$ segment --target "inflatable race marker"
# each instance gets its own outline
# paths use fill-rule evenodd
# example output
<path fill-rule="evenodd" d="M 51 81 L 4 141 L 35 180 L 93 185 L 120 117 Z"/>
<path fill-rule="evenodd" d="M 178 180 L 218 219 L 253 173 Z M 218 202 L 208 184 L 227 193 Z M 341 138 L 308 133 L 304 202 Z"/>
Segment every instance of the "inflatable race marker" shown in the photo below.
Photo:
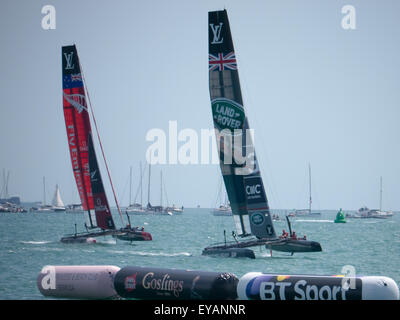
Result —
<path fill-rule="evenodd" d="M 129 298 L 155 300 L 159 299 L 172 300 L 232 300 L 237 298 L 237 290 L 238 279 L 233 273 L 226 273 L 202 271 L 171 269 L 163 268 L 127 266 L 116 273 L 114 283 L 115 289 L 120 297 Z"/>
<path fill-rule="evenodd" d="M 244 275 L 240 280 L 237 289 L 239 300 L 399 300 L 399 288 L 393 279 L 383 276 L 363 276 L 355 277 L 333 276 L 293 275 L 288 275 L 266 274 L 258 272 L 251 272 Z"/>
<path fill-rule="evenodd" d="M 116 298 L 117 294 L 114 288 L 114 279 L 115 275 L 121 268 L 114 266 L 44 266 L 37 278 L 37 286 L 42 295 L 49 297 L 80 299 L 103 299 Z"/>

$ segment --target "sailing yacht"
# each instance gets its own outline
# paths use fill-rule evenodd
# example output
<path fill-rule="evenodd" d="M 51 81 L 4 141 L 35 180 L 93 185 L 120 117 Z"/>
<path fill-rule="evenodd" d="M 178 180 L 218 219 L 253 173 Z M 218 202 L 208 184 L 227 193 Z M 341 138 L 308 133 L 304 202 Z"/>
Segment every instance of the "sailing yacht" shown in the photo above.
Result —
<path fill-rule="evenodd" d="M 160 205 L 156 206 L 152 206 L 150 202 L 150 195 L 149 197 L 148 206 L 147 204 L 146 211 L 147 213 L 157 215 L 168 215 L 172 216 L 173 214 L 172 210 L 171 209 L 167 207 L 163 207 L 163 178 L 162 171 L 160 171 Z M 150 184 L 150 174 L 149 176 L 149 186 Z M 149 174 L 150 172 L 150 163 L 149 165 Z M 148 190 L 150 193 L 150 186 Z"/>
<path fill-rule="evenodd" d="M 212 117 L 216 133 L 217 143 L 220 159 L 220 168 L 231 207 L 236 229 L 232 233 L 233 241 L 228 242 L 224 231 L 225 243 L 210 245 L 203 250 L 202 255 L 240 256 L 254 258 L 254 252 L 247 248 L 264 245 L 266 249 L 287 252 L 315 252 L 323 250 L 318 242 L 297 238 L 294 233 L 286 238 L 280 237 L 276 234 L 260 170 L 249 129 L 249 124 L 243 104 L 237 64 L 228 17 L 226 10 L 209 12 L 208 17 L 209 63 L 209 87 L 211 103 Z M 232 155 L 239 154 L 244 155 L 245 161 L 237 160 Z M 230 156 L 226 160 L 225 156 Z"/>
<path fill-rule="evenodd" d="M 322 214 L 319 212 L 313 212 L 311 209 L 312 205 L 312 201 L 311 182 L 311 166 L 309 163 L 309 207 L 310 208 L 306 209 L 295 210 L 294 215 L 297 216 L 305 217 L 306 216 L 319 216 Z"/>
<path fill-rule="evenodd" d="M 229 204 L 221 204 L 218 208 L 214 208 L 212 211 L 212 214 L 215 216 L 232 216 L 232 212 L 231 208 Z"/>
<path fill-rule="evenodd" d="M 224 195 L 224 199 L 223 203 L 220 204 L 219 207 L 214 208 L 211 212 L 214 216 L 232 216 L 232 212 L 228 199 L 226 192 L 222 187 L 222 182 L 221 180 L 219 196 L 222 192 Z"/>
<path fill-rule="evenodd" d="M 129 206 L 125 208 L 125 212 L 134 214 L 139 215 L 143 215 L 147 213 L 143 207 L 142 202 L 143 193 L 142 190 L 142 177 L 143 179 L 142 165 L 140 161 L 140 182 L 138 191 L 140 191 L 140 203 L 137 203 L 136 200 L 138 193 L 137 191 L 134 201 L 134 203 L 133 204 L 131 200 L 132 190 L 132 167 L 130 167 L 130 179 L 129 198 Z"/>
<path fill-rule="evenodd" d="M 183 205 L 182 207 L 178 207 L 174 205 L 172 207 L 168 205 L 168 198 L 167 201 L 167 206 L 163 208 L 163 194 L 165 191 L 165 187 L 164 185 L 162 171 L 160 171 L 160 205 L 155 206 L 151 204 L 150 198 L 151 192 L 150 194 L 151 188 L 151 163 L 149 163 L 148 187 L 148 194 L 147 205 L 144 209 L 144 214 L 159 215 L 170 215 L 168 216 L 176 215 L 180 215 L 182 214 L 184 210 Z"/>
<path fill-rule="evenodd" d="M 386 211 L 382 210 L 382 177 L 380 177 L 380 196 L 379 209 L 369 209 L 368 207 L 364 206 L 359 209 L 356 215 L 348 215 L 345 217 L 352 218 L 369 218 L 384 219 L 389 218 L 393 216 L 393 212 L 391 211 Z"/>
<path fill-rule="evenodd" d="M 393 212 L 391 211 L 386 211 L 382 210 L 382 192 L 383 194 L 382 187 L 382 175 L 380 178 L 380 195 L 379 210 L 374 210 L 374 217 L 376 218 L 383 219 L 388 218 L 393 216 Z"/>
<path fill-rule="evenodd" d="M 80 204 L 70 204 L 66 206 L 66 213 L 73 213 L 84 214 L 84 212 L 82 204 L 78 203 Z"/>
<path fill-rule="evenodd" d="M 41 205 L 36 207 L 36 206 L 30 208 L 29 211 L 31 212 L 44 213 L 53 212 L 53 206 L 51 205 L 47 205 L 46 202 L 46 188 L 45 177 L 43 177 L 43 201 Z"/>
<path fill-rule="evenodd" d="M 65 212 L 66 210 L 66 209 L 62 200 L 61 197 L 59 189 L 58 184 L 56 184 L 56 187 L 52 202 L 52 210 L 56 212 Z"/>

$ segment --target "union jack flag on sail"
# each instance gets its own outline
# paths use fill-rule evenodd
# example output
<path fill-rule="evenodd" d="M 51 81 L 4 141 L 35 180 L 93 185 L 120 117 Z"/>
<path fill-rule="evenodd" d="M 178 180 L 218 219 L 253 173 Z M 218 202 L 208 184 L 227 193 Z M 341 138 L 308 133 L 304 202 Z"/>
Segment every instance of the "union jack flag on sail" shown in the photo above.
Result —
<path fill-rule="evenodd" d="M 232 70 L 237 70 L 237 65 L 236 61 L 235 54 L 234 52 L 231 52 L 225 55 L 222 53 L 218 53 L 218 55 L 209 54 L 209 71 L 213 71 Z"/>

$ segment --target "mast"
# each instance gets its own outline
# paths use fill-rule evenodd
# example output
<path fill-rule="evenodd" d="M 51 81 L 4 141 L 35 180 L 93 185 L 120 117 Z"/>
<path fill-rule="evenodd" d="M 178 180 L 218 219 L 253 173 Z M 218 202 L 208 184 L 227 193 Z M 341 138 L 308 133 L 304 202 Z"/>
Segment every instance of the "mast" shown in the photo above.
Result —
<path fill-rule="evenodd" d="M 130 166 L 130 181 L 129 196 L 129 207 L 132 203 L 131 201 L 131 197 L 132 181 L 132 166 Z"/>
<path fill-rule="evenodd" d="M 151 173 L 151 154 L 150 156 L 149 168 L 148 183 L 148 207 L 150 204 L 150 189 Z"/>
<path fill-rule="evenodd" d="M 258 238 L 275 239 L 276 235 L 273 226 L 268 203 L 252 139 L 249 133 L 249 125 L 243 104 L 236 58 L 229 23 L 227 11 L 219 11 L 209 12 L 208 19 L 209 59 L 209 87 L 213 120 L 216 131 L 218 149 L 220 157 L 220 167 L 233 215 L 238 235 L 243 237 L 253 235 Z M 242 157 L 247 156 L 244 164 L 234 160 L 229 163 L 229 159 L 225 159 L 226 154 L 234 155 L 241 152 Z M 239 144 L 242 150 L 235 148 L 235 144 Z"/>
<path fill-rule="evenodd" d="M 309 162 L 309 212 L 311 215 L 312 196 L 311 189 L 311 167 Z"/>
<path fill-rule="evenodd" d="M 163 187 L 162 189 L 163 180 L 162 171 L 160 171 L 160 183 L 161 181 L 160 186 L 160 206 L 162 209 L 162 203 L 163 197 L 162 192 L 163 194 Z"/>
<path fill-rule="evenodd" d="M 140 160 L 140 202 L 141 208 L 143 207 L 142 198 L 143 194 L 142 189 L 142 178 L 143 174 L 142 169 L 142 164 Z"/>
<path fill-rule="evenodd" d="M 45 207 L 46 203 L 46 195 L 45 182 L 45 178 L 43 175 L 43 204 Z"/>
<path fill-rule="evenodd" d="M 9 198 L 8 187 L 9 182 L 10 170 L 9 172 L 8 170 L 7 175 L 5 190 L 5 198 L 7 199 Z"/>
<path fill-rule="evenodd" d="M 3 192 L 5 192 L 5 171 L 4 167 L 2 171 L 3 173 L 3 182 L 2 189 L 0 194 L 0 198 L 2 198 L 3 196 Z M 4 196 L 4 199 L 6 198 L 5 194 Z"/>
<path fill-rule="evenodd" d="M 380 198 L 379 211 L 382 211 L 382 175 L 380 178 Z"/>

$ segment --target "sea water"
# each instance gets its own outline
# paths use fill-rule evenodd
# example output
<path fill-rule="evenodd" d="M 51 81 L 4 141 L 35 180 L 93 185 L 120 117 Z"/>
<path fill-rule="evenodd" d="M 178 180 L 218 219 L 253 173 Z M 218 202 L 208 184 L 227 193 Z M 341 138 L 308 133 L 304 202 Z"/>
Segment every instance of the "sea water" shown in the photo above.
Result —
<path fill-rule="evenodd" d="M 182 215 L 168 216 L 140 216 L 130 215 L 132 226 L 142 226 L 153 235 L 153 241 L 139 242 L 126 242 L 109 237 L 99 238 L 97 244 L 62 244 L 59 239 L 67 233 L 74 233 L 76 223 L 78 231 L 84 231 L 84 218 L 82 214 L 73 214 L 61 212 L 37 213 L 0 213 L 0 299 L 48 299 L 41 295 L 36 285 L 36 278 L 44 265 L 112 265 L 123 267 L 127 265 L 227 272 L 232 272 L 239 277 L 248 272 L 254 271 L 283 274 L 306 274 L 329 275 L 341 274 L 344 267 L 351 265 L 355 270 L 357 275 L 379 275 L 392 277 L 400 287 L 400 214 L 396 213 L 390 219 L 348 219 L 346 224 L 337 224 L 333 223 L 337 211 L 323 210 L 321 216 L 291 218 L 292 228 L 299 236 L 306 235 L 307 239 L 319 242 L 323 251 L 314 253 L 297 253 L 292 256 L 287 253 L 273 251 L 271 256 L 269 251 L 262 247 L 254 247 L 256 259 L 202 256 L 202 249 L 216 242 L 224 242 L 224 229 L 228 240 L 232 240 L 231 234 L 234 227 L 233 218 L 228 216 L 213 216 L 210 209 L 193 209 L 187 208 Z M 276 233 L 280 234 L 283 229 L 288 230 L 281 210 L 280 215 L 283 220 L 274 222 Z M 113 214 L 117 226 L 122 226 L 121 218 L 114 209 Z M 127 219 L 123 216 L 125 224 Z"/>

